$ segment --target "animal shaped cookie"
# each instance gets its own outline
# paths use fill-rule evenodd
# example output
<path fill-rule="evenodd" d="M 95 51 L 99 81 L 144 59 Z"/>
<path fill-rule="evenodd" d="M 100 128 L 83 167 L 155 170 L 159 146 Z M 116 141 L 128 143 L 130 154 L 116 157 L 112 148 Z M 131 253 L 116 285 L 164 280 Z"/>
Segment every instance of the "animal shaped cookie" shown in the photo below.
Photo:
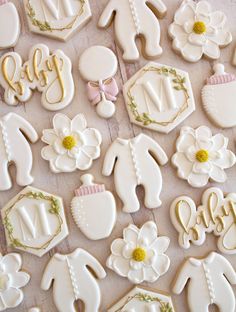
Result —
<path fill-rule="evenodd" d="M 30 49 L 29 56 L 29 60 L 23 64 L 21 56 L 15 52 L 10 52 L 3 55 L 0 59 L 0 84 L 4 90 L 4 100 L 8 105 L 15 106 L 20 102 L 25 102 L 29 101 L 32 95 L 32 91 L 36 89 L 42 93 L 41 100 L 43 107 L 51 111 L 61 110 L 70 104 L 74 95 L 74 84 L 71 71 L 72 69 L 72 65 L 70 59 L 60 50 L 50 53 L 49 48 L 43 44 L 37 44 Z"/>
<path fill-rule="evenodd" d="M 139 37 L 142 39 L 143 48 L 145 57 L 150 58 L 156 58 L 162 54 L 162 49 L 160 45 L 160 26 L 157 17 L 163 17 L 168 10 L 162 0 L 109 0 L 98 22 L 98 26 L 102 28 L 108 27 L 114 19 L 115 36 L 123 52 L 123 59 L 128 62 L 138 61 L 140 55 L 136 43 L 136 38 Z"/>
<path fill-rule="evenodd" d="M 203 245 L 206 239 L 206 234 L 212 232 L 215 236 L 219 237 L 217 245 L 220 251 L 227 254 L 236 254 L 235 222 L 236 206 L 236 193 L 229 193 L 228 195 L 224 196 L 223 192 L 218 188 L 213 187 L 206 190 L 203 194 L 200 206 L 197 207 L 193 200 L 189 197 L 183 196 L 176 198 L 171 205 L 170 214 L 172 222 L 179 235 L 179 245 L 183 248 L 187 249 L 190 248 L 191 244 L 199 246 Z"/>
<path fill-rule="evenodd" d="M 169 27 L 169 33 L 173 41 L 173 49 L 182 55 L 184 59 L 190 62 L 198 62 L 204 55 L 211 59 L 218 59 L 220 56 L 220 48 L 226 46 L 232 42 L 232 35 L 229 30 L 227 24 L 227 18 L 223 12 L 219 11 L 213 11 L 209 2 L 205 1 L 183 0 L 181 5 L 178 9 L 175 14 L 173 23 Z"/>
<path fill-rule="evenodd" d="M 0 0 L 0 30 L 1 28 L 0 37 L 0 49 L 4 49 L 14 47 L 16 44 L 18 40 L 20 33 L 20 21 L 18 13 L 16 8 L 15 5 L 7 0 Z"/>
<path fill-rule="evenodd" d="M 38 139 L 38 134 L 29 122 L 22 117 L 14 113 L 9 113 L 1 118 L 0 119 L 0 186 L 0 191 L 4 191 L 10 189 L 12 185 L 11 179 L 9 173 L 9 168 L 8 168 L 11 163 L 14 163 L 16 167 L 16 181 L 18 185 L 23 186 L 33 183 L 34 179 L 31 174 L 32 167 L 33 163 L 33 158 L 31 149 L 28 141 L 35 143 Z"/>
<path fill-rule="evenodd" d="M 89 239 L 94 240 L 98 240 L 103 239 L 109 237 L 112 231 L 116 221 L 116 204 L 115 199 L 112 193 L 106 190 L 104 185 L 100 184 L 94 184 L 93 181 L 94 177 L 90 174 L 86 174 L 80 178 L 83 184 L 75 192 L 75 196 L 72 201 L 71 206 L 72 215 L 75 222 L 80 229 Z"/>
<path fill-rule="evenodd" d="M 179 138 L 177 139 L 176 146 L 177 151 L 172 157 L 172 164 L 176 167 L 180 178 L 186 180 L 193 187 L 202 187 L 206 185 L 210 179 L 211 180 L 219 183 L 223 183 L 227 180 L 227 176 L 224 170 L 233 167 L 236 161 L 236 158 L 233 152 L 227 149 L 229 140 L 220 133 L 213 136 L 210 128 L 205 126 L 201 126 L 196 129 L 189 127 L 182 127 Z"/>
<path fill-rule="evenodd" d="M 60 243 L 63 239 L 67 237 L 69 233 L 66 220 L 62 198 L 60 197 L 32 187 L 28 186 L 21 191 L 2 208 L 1 213 L 2 218 L 6 235 L 7 245 L 16 249 L 30 253 L 40 257 L 47 253 L 54 247 Z"/>
<path fill-rule="evenodd" d="M 117 100 L 117 95 L 119 91 L 116 81 L 113 77 L 116 74 L 118 66 L 118 62 L 115 54 L 109 49 L 103 46 L 92 46 L 83 52 L 80 58 L 79 63 L 79 70 L 84 80 L 88 81 L 87 85 L 87 89 L 88 97 L 92 105 L 96 106 L 97 114 L 101 117 L 105 118 L 109 118 L 113 116 L 115 112 L 115 106 L 113 102 Z"/>
<path fill-rule="evenodd" d="M 90 7 L 89 0 L 56 0 L 58 1 L 50 0 L 24 0 L 24 7 L 26 15 L 28 21 L 29 29 L 34 33 L 63 41 L 66 41 L 71 38 L 71 36 L 78 32 L 90 19 L 92 15 Z"/>
<path fill-rule="evenodd" d="M 0 311 L 4 311 L 9 308 L 14 308 L 20 305 L 24 299 L 24 295 L 22 290 L 20 289 L 28 284 L 31 276 L 27 273 L 21 270 L 22 266 L 22 258 L 20 254 L 14 253 L 9 253 L 4 256 L 0 253 L 0 279 L 1 283 L 0 294 Z"/>
<path fill-rule="evenodd" d="M 123 88 L 123 92 L 127 109 L 131 122 L 144 128 L 164 133 L 168 133 L 176 127 L 194 112 L 195 108 L 195 103 L 190 80 L 189 74 L 185 71 L 172 67 L 166 65 L 153 62 L 149 62 L 143 67 L 126 82 Z"/>
<path fill-rule="evenodd" d="M 138 287 L 136 286 L 107 311 L 110 312 L 140 312 L 175 312 L 172 301 L 170 295 L 161 291 L 153 290 L 149 290 L 148 288 Z"/>
<path fill-rule="evenodd" d="M 80 300 L 85 304 L 85 311 L 98 312 L 101 300 L 101 295 L 98 283 L 96 278 L 101 279 L 106 278 L 106 272 L 98 261 L 91 255 L 83 249 L 78 248 L 70 254 L 64 255 L 58 253 L 53 256 L 46 267 L 41 282 L 41 288 L 44 290 L 49 290 L 53 282 L 53 296 L 55 305 L 59 312 L 77 312 L 74 305 L 75 301 Z"/>
<path fill-rule="evenodd" d="M 123 203 L 123 212 L 132 213 L 138 211 L 140 207 L 140 204 L 136 192 L 137 186 L 142 185 L 145 190 L 145 206 L 150 209 L 156 208 L 162 205 L 159 197 L 162 189 L 162 177 L 159 165 L 165 165 L 168 161 L 168 157 L 158 143 L 148 136 L 144 134 L 140 134 L 132 139 L 125 139 L 117 138 L 108 149 L 104 161 L 102 174 L 105 176 L 110 176 L 114 169 L 114 179 L 116 191 Z"/>
<path fill-rule="evenodd" d="M 215 73 L 214 75 L 207 79 L 207 84 L 203 87 L 202 92 L 202 96 L 203 106 L 207 114 L 212 121 L 219 127 L 224 128 L 228 128 L 236 126 L 236 108 L 235 103 L 236 81 L 236 76 L 233 74 L 229 74 L 225 72 L 224 64 L 216 64 L 213 69 Z"/>
<path fill-rule="evenodd" d="M 100 146 L 102 142 L 102 138 L 100 133 L 97 129 L 91 128 L 87 128 L 87 122 L 83 114 L 76 115 L 72 120 L 63 114 L 56 114 L 53 119 L 53 129 L 47 129 L 43 131 L 42 141 L 48 145 L 42 149 L 41 154 L 43 159 L 49 161 L 51 170 L 55 173 L 66 172 L 72 172 L 77 169 L 82 170 L 86 170 L 91 167 L 94 160 L 100 157 Z"/>
<path fill-rule="evenodd" d="M 236 273 L 229 261 L 218 253 L 212 252 L 207 257 L 199 259 L 195 258 L 190 258 L 184 262 L 183 266 L 181 267 L 173 286 L 173 293 L 180 295 L 186 286 L 187 288 L 187 294 L 189 310 L 191 312 L 209 312 L 209 305 L 215 304 L 221 312 L 235 312 L 235 296 L 232 288 L 230 284 L 236 284 Z"/>
<path fill-rule="evenodd" d="M 111 253 L 106 263 L 107 267 L 114 271 L 119 275 L 123 277 L 127 277 L 129 281 L 135 284 L 139 284 L 145 281 L 153 283 L 158 280 L 158 278 L 168 271 L 170 264 L 170 259 L 165 254 L 170 242 L 169 238 L 164 236 L 158 237 L 157 226 L 153 221 L 146 222 L 139 230 L 135 225 L 131 224 L 123 230 L 123 239 L 118 239 L 114 240 L 111 246 Z"/>

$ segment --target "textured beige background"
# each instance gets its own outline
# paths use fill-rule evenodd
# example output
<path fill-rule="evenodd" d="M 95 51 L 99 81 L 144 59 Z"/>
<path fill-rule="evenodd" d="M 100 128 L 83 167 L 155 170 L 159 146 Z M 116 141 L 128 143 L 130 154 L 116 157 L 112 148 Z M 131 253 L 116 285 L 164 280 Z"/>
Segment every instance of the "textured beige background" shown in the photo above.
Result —
<path fill-rule="evenodd" d="M 121 203 L 117 197 L 118 218 L 116 226 L 110 238 L 99 242 L 88 241 L 75 225 L 70 215 L 70 202 L 73 196 L 74 189 L 80 185 L 79 179 L 82 172 L 77 172 L 70 174 L 52 174 L 49 170 L 48 163 L 41 158 L 40 153 L 43 143 L 39 142 L 33 145 L 35 186 L 62 196 L 64 199 L 70 234 L 68 238 L 41 259 L 22 252 L 24 268 L 32 274 L 31 283 L 24 289 L 25 299 L 21 306 L 10 311 L 22 312 L 35 305 L 39 305 L 44 312 L 56 312 L 52 299 L 51 291 L 45 292 L 40 290 L 39 286 L 43 270 L 48 260 L 55 252 L 68 253 L 78 247 L 84 248 L 94 255 L 105 267 L 105 261 L 109 254 L 109 248 L 112 240 L 122 235 L 122 229 L 131 222 L 139 226 L 148 220 L 156 220 L 159 232 L 170 237 L 172 243 L 167 253 L 171 260 L 170 271 L 155 284 L 144 284 L 153 288 L 170 291 L 170 285 L 182 261 L 189 256 L 203 256 L 212 250 L 216 250 L 216 239 L 209 234 L 206 243 L 201 247 L 193 247 L 187 251 L 182 250 L 177 243 L 177 235 L 170 221 L 169 214 L 170 203 L 175 197 L 183 194 L 190 195 L 199 203 L 201 195 L 204 189 L 192 189 L 186 182 L 176 178 L 176 172 L 169 164 L 162 169 L 164 184 L 161 196 L 163 203 L 162 207 L 153 211 L 148 210 L 143 207 L 138 213 L 131 215 L 121 212 Z M 146 131 L 130 124 L 121 92 L 119 96 L 116 115 L 108 121 L 99 118 L 87 100 L 85 92 L 85 85 L 77 70 L 78 58 L 85 48 L 97 44 L 104 45 L 114 50 L 119 57 L 119 70 L 117 78 L 120 87 L 133 74 L 145 64 L 146 60 L 142 59 L 133 65 L 125 65 L 122 60 L 120 51 L 114 41 L 112 28 L 105 31 L 98 30 L 96 26 L 100 14 L 107 0 L 90 0 L 93 15 L 93 19 L 84 29 L 65 44 L 32 34 L 28 30 L 22 6 L 22 1 L 14 0 L 21 14 L 22 30 L 21 36 L 15 49 L 26 60 L 29 48 L 34 44 L 42 42 L 48 45 L 52 50 L 60 48 L 70 57 L 73 63 L 73 73 L 76 86 L 76 94 L 72 104 L 62 112 L 71 117 L 80 112 L 84 113 L 90 126 L 98 128 L 103 136 L 102 155 L 100 159 L 95 162 L 90 172 L 94 174 L 97 181 L 106 183 L 106 187 L 114 191 L 113 178 L 107 179 L 101 176 L 101 169 L 103 158 L 108 146 L 116 137 L 129 138 L 143 131 L 158 141 L 170 158 L 174 151 L 174 144 L 179 132 L 180 126 L 168 135 Z M 164 53 L 158 60 L 159 62 L 180 68 L 189 71 L 194 91 L 196 103 L 196 111 L 183 124 L 195 127 L 202 125 L 210 126 L 214 133 L 222 131 L 214 127 L 207 118 L 202 108 L 200 96 L 200 91 L 204 83 L 204 79 L 211 73 L 212 62 L 204 59 L 196 64 L 190 64 L 184 61 L 172 51 L 171 42 L 167 36 L 167 29 L 173 17 L 175 10 L 182 1 L 176 0 L 165 0 L 168 10 L 167 16 L 161 21 L 162 37 L 161 43 L 164 49 Z M 28 104 L 12 108 L 1 102 L 0 115 L 13 111 L 28 119 L 34 126 L 40 135 L 44 128 L 50 128 L 54 113 L 46 111 L 40 104 L 40 94 L 36 93 Z M 102 294 L 102 302 L 101 311 L 103 312 L 129 290 L 133 287 L 125 278 L 121 278 L 111 271 L 107 269 L 108 277 L 100 283 Z M 232 32 L 236 39 L 236 0 L 210 0 L 215 9 L 219 9 L 227 13 Z M 231 66 L 231 62 L 236 41 L 222 51 L 220 61 L 226 65 L 227 71 L 235 73 L 236 69 Z M 226 192 L 236 191 L 236 166 L 228 171 L 228 181 L 220 187 Z M 187 312 L 186 299 L 186 292 L 173 298 L 177 311 Z M 21 189 L 15 184 L 11 191 L 0 193 L 0 206 L 2 206 Z M 234 152 L 236 129 L 230 129 L 221 132 L 230 138 L 230 147 Z M 12 251 L 6 247 L 2 224 L 0 224 L 1 233 L 0 240 L 2 254 Z M 236 255 L 228 257 L 236 270 Z M 140 201 L 143 202 L 143 193 L 141 189 L 140 193 Z M 10 169 L 14 176 L 14 169 Z"/>

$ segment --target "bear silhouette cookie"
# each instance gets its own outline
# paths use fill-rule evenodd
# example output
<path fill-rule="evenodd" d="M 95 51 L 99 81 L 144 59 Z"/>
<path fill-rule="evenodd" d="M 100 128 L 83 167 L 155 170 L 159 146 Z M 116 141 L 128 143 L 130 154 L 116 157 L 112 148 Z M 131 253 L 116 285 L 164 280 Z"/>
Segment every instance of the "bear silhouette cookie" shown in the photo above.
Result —
<path fill-rule="evenodd" d="M 110 0 L 103 12 L 98 23 L 98 27 L 104 28 L 108 27 L 114 19 L 115 35 L 118 43 L 123 51 L 123 59 L 128 62 L 138 61 L 139 57 L 139 52 L 135 42 L 137 37 L 141 38 L 143 45 L 145 45 L 144 50 L 144 54 L 146 58 L 155 58 L 162 54 L 162 49 L 160 45 L 160 25 L 157 17 L 163 17 L 168 10 L 162 0 Z"/>
<path fill-rule="evenodd" d="M 34 180 L 31 173 L 33 162 L 32 152 L 29 144 L 26 137 L 34 144 L 38 139 L 37 133 L 30 123 L 20 116 L 14 113 L 10 113 L 0 118 L 0 187 L 0 191 L 4 191 L 10 189 L 12 186 L 12 184 L 8 170 L 9 164 L 14 163 L 17 169 L 16 178 L 17 185 L 24 186 L 31 184 Z"/>
<path fill-rule="evenodd" d="M 96 259 L 83 249 L 77 248 L 75 251 L 67 255 L 56 254 L 52 257 L 47 266 L 43 275 L 41 283 L 41 288 L 48 291 L 54 279 L 53 289 L 54 302 L 59 312 L 76 312 L 74 304 L 76 300 L 80 300 L 84 303 L 85 311 L 93 312 L 97 312 L 99 309 L 101 298 L 100 290 L 94 274 L 91 273 L 88 267 L 95 273 L 97 278 L 102 279 L 106 277 L 106 273 L 102 266 Z"/>

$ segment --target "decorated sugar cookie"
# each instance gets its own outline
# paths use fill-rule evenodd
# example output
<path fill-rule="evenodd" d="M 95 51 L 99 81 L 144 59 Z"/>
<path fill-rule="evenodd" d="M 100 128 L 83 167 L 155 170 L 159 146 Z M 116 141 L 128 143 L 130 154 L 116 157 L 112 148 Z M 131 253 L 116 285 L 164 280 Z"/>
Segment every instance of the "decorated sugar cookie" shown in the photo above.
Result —
<path fill-rule="evenodd" d="M 78 32 L 90 19 L 92 15 L 89 4 L 89 0 L 60 0 L 56 1 L 52 0 L 24 0 L 24 7 L 28 22 L 29 27 L 32 32 L 38 34 L 43 35 L 64 41 L 68 40 L 71 36 Z"/>
<path fill-rule="evenodd" d="M 232 266 L 228 260 L 219 254 L 212 251 L 207 257 L 199 259 L 197 258 L 190 258 L 184 262 L 178 274 L 173 287 L 173 292 L 178 295 L 182 293 L 185 287 L 188 289 L 187 293 L 189 312 L 210 311 L 209 306 L 214 304 L 222 312 L 235 312 L 235 296 L 232 288 L 230 284 L 236 284 L 236 274 Z"/>
<path fill-rule="evenodd" d="M 3 55 L 0 59 L 0 84 L 4 90 L 4 99 L 7 104 L 14 106 L 21 102 L 25 102 L 29 101 L 32 95 L 32 91 L 36 89 L 42 93 L 41 100 L 43 107 L 51 111 L 56 111 L 64 108 L 70 104 L 74 95 L 74 84 L 71 71 L 72 69 L 72 65 L 70 59 L 60 50 L 50 53 L 49 48 L 43 44 L 37 44 L 30 49 L 29 56 L 29 60 L 23 64 L 21 56 L 15 52 L 10 52 Z"/>
<path fill-rule="evenodd" d="M 115 199 L 112 193 L 106 190 L 104 185 L 100 184 L 94 184 L 93 181 L 94 177 L 90 174 L 86 174 L 80 178 L 83 184 L 75 192 L 75 196 L 72 201 L 71 206 L 72 215 L 75 222 L 80 229 L 88 238 L 92 240 L 96 240 L 103 239 L 109 237 L 112 231 L 116 221 L 116 204 Z"/>
<path fill-rule="evenodd" d="M 150 62 L 141 69 L 125 83 L 123 90 L 126 105 L 131 122 L 142 127 L 160 132 L 167 133 L 171 131 L 188 117 L 195 109 L 195 103 L 193 95 L 192 88 L 188 73 L 184 71 L 166 65 Z"/>
<path fill-rule="evenodd" d="M 105 118 L 109 118 L 113 116 L 115 112 L 115 107 L 114 103 L 117 99 L 117 95 L 119 91 L 116 81 L 113 77 L 116 74 L 118 66 L 118 62 L 115 54 L 109 49 L 103 46 L 93 46 L 84 51 L 84 52 L 81 56 L 79 62 L 79 70 L 82 77 L 87 81 L 87 89 L 88 97 L 91 102 L 96 108 L 97 114 L 101 117 Z"/>
<path fill-rule="evenodd" d="M 123 60 L 130 62 L 137 61 L 140 55 L 136 43 L 137 37 L 141 37 L 144 50 L 145 57 L 150 58 L 156 58 L 162 54 L 162 49 L 160 45 L 160 25 L 157 17 L 162 18 L 168 10 L 162 0 L 151 1 L 141 0 L 109 0 L 99 20 L 98 25 L 99 27 L 104 28 L 108 27 L 112 22 L 114 20 L 115 35 L 118 43 L 123 51 Z M 150 6 L 147 5 L 148 2 Z"/>
<path fill-rule="evenodd" d="M 45 269 L 41 283 L 41 288 L 44 290 L 49 290 L 53 282 L 53 292 L 54 302 L 58 311 L 61 312 L 75 312 L 74 302 L 80 300 L 84 303 L 85 311 L 99 311 L 99 308 L 101 300 L 101 295 L 97 279 L 102 279 L 106 277 L 106 272 L 98 261 L 91 255 L 83 249 L 78 248 L 70 254 L 64 255 L 56 253 L 51 259 Z"/>
<path fill-rule="evenodd" d="M 83 114 L 76 115 L 72 120 L 63 114 L 56 114 L 53 119 L 53 129 L 47 129 L 43 131 L 42 141 L 48 145 L 42 149 L 41 154 L 43 159 L 49 161 L 51 171 L 55 173 L 66 172 L 72 172 L 77 169 L 82 170 L 88 170 L 92 165 L 92 161 L 100 157 L 100 146 L 102 142 L 102 138 L 100 132 L 93 128 L 87 128 L 87 122 Z"/>
<path fill-rule="evenodd" d="M 0 279 L 1 283 L 0 292 L 0 311 L 4 311 L 9 308 L 14 308 L 20 305 L 24 299 L 24 295 L 22 290 L 20 289 L 28 284 L 31 276 L 27 273 L 21 270 L 22 266 L 22 258 L 20 254 L 14 253 L 9 253 L 4 256 L 0 254 Z"/>
<path fill-rule="evenodd" d="M 218 188 L 209 188 L 203 193 L 201 205 L 197 207 L 193 200 L 189 197 L 183 196 L 177 198 L 172 202 L 170 213 L 172 222 L 179 234 L 179 243 L 182 248 L 188 249 L 193 244 L 199 246 L 203 245 L 205 241 L 207 233 L 214 233 L 214 235 L 218 237 L 218 248 L 222 253 L 231 254 L 236 254 L 235 218 L 236 212 L 236 193 L 229 193 L 228 195 L 224 196 L 223 192 Z"/>
<path fill-rule="evenodd" d="M 213 11 L 209 2 L 203 1 L 184 0 L 175 14 L 173 23 L 169 27 L 169 33 L 173 41 L 173 49 L 182 55 L 184 59 L 190 62 L 198 62 L 204 55 L 211 59 L 218 59 L 220 56 L 220 48 L 226 46 L 232 42 L 232 35 L 228 28 L 227 19 L 224 13 L 220 11 Z"/>
<path fill-rule="evenodd" d="M 146 222 L 139 230 L 135 225 L 131 224 L 123 230 L 123 239 L 118 239 L 114 240 L 111 246 L 111 254 L 107 260 L 107 267 L 114 271 L 119 275 L 123 277 L 127 277 L 129 281 L 135 284 L 139 284 L 145 281 L 153 283 L 161 276 L 167 272 L 169 268 L 170 262 L 169 258 L 165 254 L 170 242 L 169 238 L 164 236 L 158 237 L 158 234 L 156 224 L 152 221 Z"/>
<path fill-rule="evenodd" d="M 177 168 L 179 177 L 187 181 L 192 187 L 201 187 L 206 186 L 209 180 L 211 180 L 219 183 L 223 183 L 227 180 L 227 176 L 224 170 L 230 168 L 235 164 L 236 160 L 234 153 L 227 149 L 228 145 L 228 139 L 221 134 L 220 133 L 213 136 L 209 127 L 202 126 L 194 130 L 192 127 L 183 127 L 181 130 L 180 135 L 176 143 L 176 152 L 172 157 L 172 163 Z"/>
<path fill-rule="evenodd" d="M 168 161 L 168 157 L 158 143 L 148 136 L 144 134 L 140 134 L 132 139 L 125 139 L 117 138 L 108 149 L 105 157 L 102 171 L 104 176 L 110 176 L 114 170 L 114 179 L 116 191 L 118 195 L 123 203 L 123 211 L 127 213 L 132 213 L 138 211 L 140 208 L 140 204 L 136 192 L 137 186 L 142 185 L 145 190 L 145 196 L 144 203 L 147 208 L 152 209 L 159 207 L 162 203 L 159 197 L 162 189 L 162 176 L 159 165 L 165 165 Z"/>
<path fill-rule="evenodd" d="M 204 87 L 202 91 L 202 99 L 204 108 L 210 119 L 218 126 L 222 128 L 228 128 L 236 126 L 236 108 L 235 103 L 236 81 L 236 77 L 234 74 L 230 74 L 226 73 L 223 64 L 217 64 L 213 67 L 215 74 L 207 79 L 207 83 Z"/>
<path fill-rule="evenodd" d="M 0 30 L 1 28 L 0 37 L 0 49 L 4 49 L 14 47 L 16 44 L 18 40 L 20 33 L 20 21 L 18 13 L 16 8 L 15 5 L 7 0 L 0 0 Z"/>
<path fill-rule="evenodd" d="M 31 174 L 33 162 L 33 158 L 31 149 L 28 141 L 35 143 L 38 139 L 38 134 L 29 122 L 22 117 L 14 113 L 8 113 L 8 114 L 0 118 L 0 186 L 0 191 L 4 191 L 10 189 L 12 186 L 12 184 L 8 168 L 11 163 L 14 163 L 16 167 L 16 180 L 17 184 L 21 186 L 25 186 L 33 183 L 34 179 Z"/>
<path fill-rule="evenodd" d="M 145 312 L 174 312 L 174 307 L 170 295 L 166 293 L 152 290 L 148 290 L 147 288 L 135 287 L 119 301 L 107 311 L 109 312 Z"/>
<path fill-rule="evenodd" d="M 62 198 L 32 187 L 26 187 L 2 208 L 1 213 L 6 235 L 7 245 L 35 255 L 41 257 L 67 237 L 68 231 L 64 210 Z"/>

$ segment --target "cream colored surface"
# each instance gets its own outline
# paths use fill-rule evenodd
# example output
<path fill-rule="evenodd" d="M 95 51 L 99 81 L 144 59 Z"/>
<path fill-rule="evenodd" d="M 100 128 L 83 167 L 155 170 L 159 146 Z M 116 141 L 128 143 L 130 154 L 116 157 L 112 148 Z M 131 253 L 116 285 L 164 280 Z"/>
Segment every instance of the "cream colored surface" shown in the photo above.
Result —
<path fill-rule="evenodd" d="M 167 254 L 172 261 L 169 272 L 153 284 L 143 284 L 152 288 L 166 291 L 170 291 L 170 284 L 175 276 L 177 270 L 186 257 L 206 256 L 211 250 L 217 250 L 216 243 L 217 239 L 213 235 L 209 235 L 204 245 L 200 247 L 192 247 L 186 251 L 180 248 L 178 244 L 178 235 L 171 223 L 169 215 L 170 205 L 174 198 L 181 195 L 190 195 L 199 205 L 202 192 L 207 188 L 194 189 L 178 178 L 175 169 L 169 164 L 162 168 L 163 180 L 163 190 L 161 194 L 162 206 L 155 211 L 143 208 L 143 191 L 138 192 L 142 207 L 136 214 L 131 215 L 121 212 L 122 204 L 116 195 L 118 210 L 118 217 L 116 226 L 110 238 L 100 242 L 89 241 L 79 230 L 72 219 L 70 212 L 70 204 L 74 190 L 79 184 L 79 177 L 86 172 L 76 172 L 68 174 L 54 174 L 49 171 L 48 163 L 41 158 L 40 152 L 44 144 L 40 141 L 32 146 L 34 157 L 34 163 L 33 174 L 35 178 L 34 186 L 64 197 L 70 235 L 61 244 L 41 259 L 23 252 L 23 266 L 31 275 L 31 282 L 24 288 L 25 300 L 20 306 L 10 312 L 24 312 L 33 306 L 40 306 L 43 312 L 56 312 L 52 296 L 52 291 L 45 292 L 39 289 L 44 267 L 55 252 L 68 254 L 78 247 L 83 248 L 96 257 L 104 267 L 110 252 L 110 244 L 114 239 L 122 236 L 122 231 L 130 222 L 140 226 L 148 220 L 156 220 L 160 235 L 170 236 L 171 242 Z M 114 42 L 112 27 L 107 30 L 98 30 L 96 27 L 98 19 L 108 0 L 91 0 L 90 4 L 94 15 L 92 21 L 69 41 L 65 44 L 32 34 L 29 31 L 23 11 L 22 1 L 14 0 L 21 13 L 22 33 L 15 50 L 27 59 L 29 49 L 32 45 L 42 42 L 46 44 L 53 50 L 60 48 L 70 57 L 73 63 L 73 73 L 76 86 L 76 94 L 72 104 L 62 111 L 71 118 L 78 113 L 84 113 L 88 122 L 88 126 L 97 128 L 103 134 L 102 154 L 101 158 L 95 162 L 90 172 L 95 176 L 96 182 L 106 184 L 107 189 L 114 191 L 113 177 L 105 178 L 100 174 L 105 153 L 112 140 L 118 137 L 130 138 L 142 132 L 157 140 L 164 149 L 169 157 L 174 153 L 175 147 L 174 143 L 178 136 L 181 125 L 168 135 L 152 132 L 130 124 L 121 92 L 116 105 L 117 111 L 114 117 L 107 121 L 99 118 L 87 98 L 85 90 L 85 84 L 78 72 L 78 58 L 87 47 L 98 44 L 107 46 L 117 53 L 119 60 L 119 70 L 117 78 L 120 87 L 138 70 L 148 62 L 142 58 L 139 62 L 131 65 L 124 65 L 122 58 L 122 54 Z M 164 49 L 164 54 L 156 61 L 189 71 L 196 102 L 196 111 L 182 125 L 188 125 L 195 128 L 203 124 L 207 125 L 216 133 L 221 131 L 210 122 L 202 108 L 200 92 L 205 82 L 205 78 L 210 76 L 213 62 L 204 59 L 194 65 L 186 62 L 172 51 L 171 42 L 167 36 L 167 29 L 173 18 L 174 11 L 180 4 L 180 0 L 164 0 L 168 10 L 168 14 L 160 23 L 162 30 L 161 44 Z M 46 111 L 40 104 L 40 95 L 37 91 L 28 104 L 17 107 L 10 107 L 0 101 L 0 117 L 9 112 L 13 111 L 28 119 L 40 134 L 43 129 L 50 128 L 54 113 Z M 99 282 L 102 292 L 103 300 L 100 312 L 104 312 L 134 286 L 126 279 L 118 276 L 113 272 L 107 269 L 108 277 Z M 236 73 L 236 68 L 230 66 L 235 48 L 236 32 L 235 22 L 236 16 L 236 0 L 209 0 L 215 9 L 224 11 L 227 15 L 234 38 L 233 43 L 221 51 L 220 62 L 226 65 L 227 72 Z M 236 165 L 227 171 L 228 179 L 224 185 L 211 184 L 207 186 L 217 185 L 227 193 L 236 191 Z M 180 312 L 188 312 L 185 292 L 179 296 L 173 296 L 173 301 L 176 306 L 176 310 Z M 7 192 L 0 193 L 0 202 L 1 208 L 15 195 L 21 190 L 15 183 L 14 188 Z M 236 128 L 222 131 L 224 135 L 230 138 L 229 148 L 235 152 Z M 12 251 L 6 247 L 3 228 L 1 223 L 0 247 L 3 254 Z M 226 256 L 232 265 L 236 270 L 236 256 Z M 233 289 L 236 294 L 235 285 Z"/>

